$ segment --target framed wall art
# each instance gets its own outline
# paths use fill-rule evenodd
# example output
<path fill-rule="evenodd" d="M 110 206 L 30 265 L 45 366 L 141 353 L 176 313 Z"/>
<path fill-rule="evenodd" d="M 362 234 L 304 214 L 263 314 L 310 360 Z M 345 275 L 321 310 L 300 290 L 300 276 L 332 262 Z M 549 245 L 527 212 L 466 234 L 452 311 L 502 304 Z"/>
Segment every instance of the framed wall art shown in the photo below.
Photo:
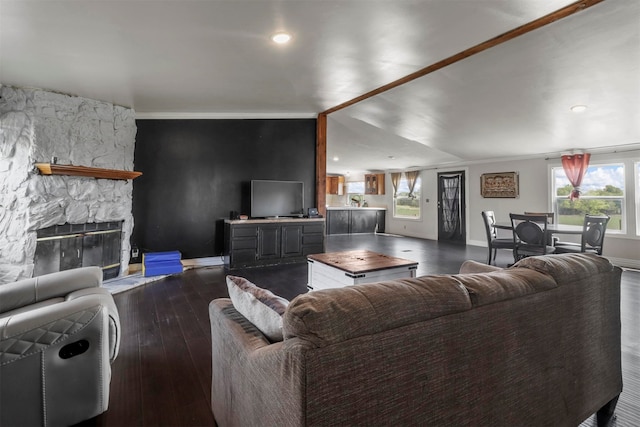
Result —
<path fill-rule="evenodd" d="M 481 196 L 485 198 L 515 198 L 519 197 L 519 191 L 518 172 L 501 172 L 499 173 L 486 173 L 481 175 Z"/>

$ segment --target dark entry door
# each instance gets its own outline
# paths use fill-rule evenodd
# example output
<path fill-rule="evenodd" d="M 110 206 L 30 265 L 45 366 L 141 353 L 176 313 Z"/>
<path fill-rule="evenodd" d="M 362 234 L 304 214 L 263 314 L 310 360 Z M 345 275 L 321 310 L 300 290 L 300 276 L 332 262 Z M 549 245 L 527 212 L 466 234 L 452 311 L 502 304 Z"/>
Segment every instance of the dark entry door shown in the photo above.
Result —
<path fill-rule="evenodd" d="M 438 173 L 438 240 L 464 244 L 466 243 L 465 205 L 465 171 L 455 171 L 457 172 Z"/>

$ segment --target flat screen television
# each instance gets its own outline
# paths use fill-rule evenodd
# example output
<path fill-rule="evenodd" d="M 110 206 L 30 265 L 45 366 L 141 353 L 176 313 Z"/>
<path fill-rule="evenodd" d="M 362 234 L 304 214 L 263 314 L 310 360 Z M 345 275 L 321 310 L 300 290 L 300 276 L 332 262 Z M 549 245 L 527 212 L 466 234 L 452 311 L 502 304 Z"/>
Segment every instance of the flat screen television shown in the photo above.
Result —
<path fill-rule="evenodd" d="M 251 180 L 251 218 L 258 218 L 281 217 L 299 217 L 303 216 L 304 208 L 304 183 L 297 181 L 254 180 Z"/>

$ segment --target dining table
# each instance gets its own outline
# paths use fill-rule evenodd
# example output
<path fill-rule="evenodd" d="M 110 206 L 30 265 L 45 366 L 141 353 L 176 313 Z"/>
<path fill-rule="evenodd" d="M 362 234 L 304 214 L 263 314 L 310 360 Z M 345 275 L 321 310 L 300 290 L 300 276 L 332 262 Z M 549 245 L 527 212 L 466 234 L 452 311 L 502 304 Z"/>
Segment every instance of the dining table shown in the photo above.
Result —
<path fill-rule="evenodd" d="M 547 233 L 552 234 L 566 234 L 581 235 L 583 231 L 583 226 L 572 225 L 560 224 L 547 224 Z M 511 230 L 513 229 L 511 223 L 494 223 L 493 225 L 496 229 Z"/>
<path fill-rule="evenodd" d="M 582 225 L 578 226 L 577 225 L 555 224 L 548 224 L 547 227 L 548 232 L 552 234 L 565 234 L 582 235 L 584 227 Z"/>

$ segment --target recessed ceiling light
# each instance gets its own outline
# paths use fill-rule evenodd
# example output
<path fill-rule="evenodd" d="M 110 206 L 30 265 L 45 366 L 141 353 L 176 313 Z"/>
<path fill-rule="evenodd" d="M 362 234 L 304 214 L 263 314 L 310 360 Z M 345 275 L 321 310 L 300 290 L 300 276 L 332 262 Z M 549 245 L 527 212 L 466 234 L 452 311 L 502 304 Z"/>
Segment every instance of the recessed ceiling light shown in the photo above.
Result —
<path fill-rule="evenodd" d="M 279 32 L 272 35 L 271 38 L 272 41 L 278 44 L 285 44 L 289 42 L 291 40 L 292 36 L 289 34 L 285 32 Z"/>
<path fill-rule="evenodd" d="M 333 159 L 334 163 L 335 162 L 339 161 L 339 157 L 338 156 L 334 156 Z"/>
<path fill-rule="evenodd" d="M 580 113 L 586 111 L 587 107 L 586 105 L 575 105 L 571 107 L 571 111 L 575 113 Z"/>

